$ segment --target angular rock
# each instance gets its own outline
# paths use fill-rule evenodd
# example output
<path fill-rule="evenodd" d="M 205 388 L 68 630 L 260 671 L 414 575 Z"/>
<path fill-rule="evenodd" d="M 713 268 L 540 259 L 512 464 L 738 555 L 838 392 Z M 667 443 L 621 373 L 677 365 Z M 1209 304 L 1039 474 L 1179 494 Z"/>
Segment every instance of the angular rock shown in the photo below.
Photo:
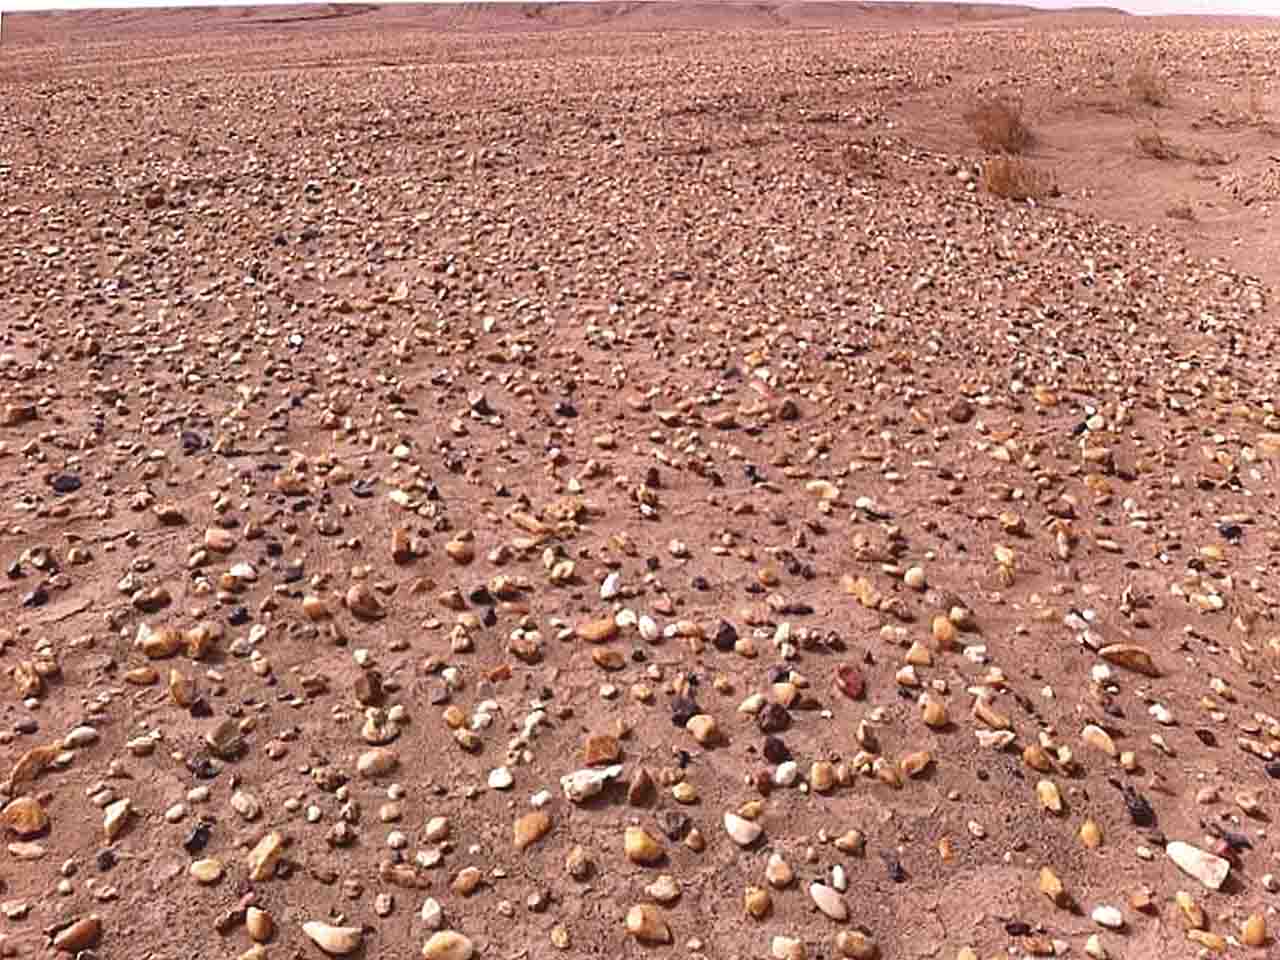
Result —
<path fill-rule="evenodd" d="M 1229 861 L 1209 853 L 1182 841 L 1172 841 L 1166 845 L 1166 853 L 1175 864 L 1185 873 L 1198 880 L 1206 887 L 1213 890 L 1219 890 L 1226 879 L 1231 866 Z"/>

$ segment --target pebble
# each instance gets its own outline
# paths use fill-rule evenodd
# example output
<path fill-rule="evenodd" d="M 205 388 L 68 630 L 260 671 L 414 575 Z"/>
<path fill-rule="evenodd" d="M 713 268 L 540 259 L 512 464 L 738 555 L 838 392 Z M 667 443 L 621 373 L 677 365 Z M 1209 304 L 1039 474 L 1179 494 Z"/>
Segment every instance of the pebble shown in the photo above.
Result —
<path fill-rule="evenodd" d="M 661 844 L 650 834 L 641 827 L 626 827 L 624 834 L 624 852 L 628 860 L 634 863 L 642 865 L 651 865 L 663 860 L 665 852 Z"/>
<path fill-rule="evenodd" d="M 629 909 L 625 918 L 625 926 L 628 933 L 641 943 L 648 944 L 670 944 L 673 938 L 669 926 L 656 906 L 645 904 L 636 904 Z"/>
<path fill-rule="evenodd" d="M 1166 853 L 1183 872 L 1196 879 L 1209 889 L 1219 890 L 1230 872 L 1230 862 L 1182 841 L 1173 841 L 1166 845 Z"/>
<path fill-rule="evenodd" d="M 53 937 L 53 946 L 58 951 L 75 955 L 89 949 L 98 943 L 102 932 L 102 920 L 96 915 L 90 915 L 73 922 L 61 930 Z"/>
<path fill-rule="evenodd" d="M 1112 906 L 1102 905 L 1094 908 L 1091 914 L 1093 921 L 1101 926 L 1111 929 L 1120 929 L 1124 924 L 1124 917 L 1120 910 Z"/>
<path fill-rule="evenodd" d="M 205 885 L 211 885 L 217 883 L 224 874 L 223 864 L 218 859 L 201 859 L 193 862 L 189 869 L 191 876 L 198 882 Z"/>
<path fill-rule="evenodd" d="M 357 763 L 357 771 L 362 777 L 373 778 L 384 776 L 394 771 L 399 766 L 399 756 L 394 750 L 383 747 L 376 747 L 362 753 L 359 757 Z"/>
<path fill-rule="evenodd" d="M 796 938 L 776 934 L 771 941 L 770 952 L 773 960 L 806 960 L 807 953 L 804 942 Z"/>
<path fill-rule="evenodd" d="M 877 942 L 870 936 L 858 930 L 841 930 L 836 936 L 835 942 L 836 950 L 841 956 L 850 960 L 876 960 L 879 955 L 879 948 Z"/>
<path fill-rule="evenodd" d="M 848 915 L 848 906 L 837 891 L 830 887 L 820 883 L 810 883 L 809 892 L 811 897 L 821 912 L 832 919 L 840 921 L 846 919 Z"/>
<path fill-rule="evenodd" d="M 49 818 L 42 805 L 33 797 L 23 796 L 11 800 L 0 812 L 0 824 L 20 838 L 27 839 L 42 834 L 49 827 Z"/>
<path fill-rule="evenodd" d="M 780 890 L 790 885 L 794 879 L 794 871 L 780 854 L 772 853 L 769 857 L 765 870 L 766 879 L 770 885 Z"/>
<path fill-rule="evenodd" d="M 358 927 L 332 925 L 321 921 L 307 921 L 302 926 L 303 932 L 326 954 L 334 956 L 343 956 L 353 953 L 363 944 L 363 931 Z"/>
<path fill-rule="evenodd" d="M 246 911 L 246 929 L 252 939 L 258 943 L 264 943 L 270 940 L 274 931 L 274 923 L 270 915 L 266 911 L 254 906 L 249 906 Z"/>
<path fill-rule="evenodd" d="M 647 894 L 662 905 L 669 905 L 679 898 L 681 894 L 681 888 L 679 883 L 672 875 L 664 874 L 645 888 Z"/>
<path fill-rule="evenodd" d="M 771 898 L 767 889 L 753 886 L 747 888 L 744 897 L 744 907 L 748 915 L 756 919 L 761 919 L 768 914 L 771 906 Z"/>
<path fill-rule="evenodd" d="M 538 809 L 515 820 L 513 831 L 515 849 L 522 851 L 541 839 L 551 830 L 552 822 L 548 814 Z"/>
<path fill-rule="evenodd" d="M 113 842 L 123 831 L 132 813 L 132 801 L 126 798 L 112 802 L 105 808 L 103 825 L 104 835 L 107 843 Z"/>
<path fill-rule="evenodd" d="M 432 934 L 425 943 L 422 951 L 423 957 L 427 960 L 470 960 L 476 950 L 472 940 L 463 934 L 452 930 L 441 930 Z"/>
<path fill-rule="evenodd" d="M 270 880 L 274 876 L 276 868 L 283 856 L 284 850 L 284 837 L 279 831 L 270 831 L 251 850 L 248 857 L 249 876 L 251 880 L 260 882 Z"/>
<path fill-rule="evenodd" d="M 748 847 L 757 840 L 762 833 L 762 828 L 757 824 L 741 817 L 731 812 L 725 812 L 723 819 L 724 828 L 733 841 L 741 847 Z"/>

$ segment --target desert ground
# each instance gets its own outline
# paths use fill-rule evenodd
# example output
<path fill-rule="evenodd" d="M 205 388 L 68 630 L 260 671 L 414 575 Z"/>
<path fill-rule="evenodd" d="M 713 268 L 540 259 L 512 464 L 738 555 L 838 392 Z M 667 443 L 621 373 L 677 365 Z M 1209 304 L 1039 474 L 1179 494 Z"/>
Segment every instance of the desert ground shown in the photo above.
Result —
<path fill-rule="evenodd" d="M 1280 589 L 1278 343 L 1280 252 L 1280 19 L 1135 18 L 1119 12 L 921 4 L 633 2 L 586 5 L 322 6 L 5 15 L 0 54 L 0 652 L 0 956 L 155 960 L 355 957 L 370 960 L 591 957 L 968 960 L 1032 956 L 1151 958 L 1275 955 L 1280 897 Z"/>

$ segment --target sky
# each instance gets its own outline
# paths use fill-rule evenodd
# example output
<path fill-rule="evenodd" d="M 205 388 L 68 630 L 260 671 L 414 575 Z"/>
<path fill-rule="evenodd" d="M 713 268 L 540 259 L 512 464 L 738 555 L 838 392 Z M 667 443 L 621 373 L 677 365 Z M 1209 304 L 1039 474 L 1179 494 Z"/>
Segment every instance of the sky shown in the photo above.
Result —
<path fill-rule="evenodd" d="M 1280 17 L 1280 0 L 983 0 L 983 2 L 1024 2 L 1029 5 L 1052 9 L 1091 5 L 1118 7 L 1136 14 L 1212 14 L 1267 15 Z M 260 0 L 256 3 L 231 0 L 130 0 L 0 0 L 0 12 L 28 10 L 203 6 L 241 6 L 307 2 L 307 0 Z M 374 2 L 397 2 L 397 0 L 374 0 Z M 916 0 L 916 2 L 932 2 L 932 0 Z"/>

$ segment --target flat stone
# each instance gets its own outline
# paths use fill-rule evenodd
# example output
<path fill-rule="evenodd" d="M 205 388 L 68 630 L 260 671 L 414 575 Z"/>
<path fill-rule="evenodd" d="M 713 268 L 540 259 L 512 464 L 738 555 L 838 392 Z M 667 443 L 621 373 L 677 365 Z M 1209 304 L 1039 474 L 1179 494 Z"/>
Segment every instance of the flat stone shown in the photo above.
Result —
<path fill-rule="evenodd" d="M 49 827 L 49 819 L 42 805 L 34 797 L 22 796 L 10 801 L 0 813 L 0 824 L 20 838 L 26 839 L 40 834 Z"/>
<path fill-rule="evenodd" d="M 1199 881 L 1209 889 L 1219 890 L 1230 872 L 1230 862 L 1184 842 L 1180 841 L 1172 841 L 1166 847 L 1166 853 L 1181 870 Z"/>

